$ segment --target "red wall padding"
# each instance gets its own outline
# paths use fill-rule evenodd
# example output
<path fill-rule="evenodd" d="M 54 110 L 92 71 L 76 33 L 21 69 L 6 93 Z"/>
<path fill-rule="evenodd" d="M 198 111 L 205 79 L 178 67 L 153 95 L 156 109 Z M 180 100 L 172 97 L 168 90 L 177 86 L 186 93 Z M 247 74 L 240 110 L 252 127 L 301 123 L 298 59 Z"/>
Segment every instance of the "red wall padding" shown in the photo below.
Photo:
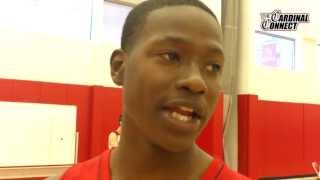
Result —
<path fill-rule="evenodd" d="M 117 88 L 111 88 L 96 86 L 88 86 L 64 84 L 29 81 L 18 80 L 0 79 L 0 101 L 30 102 L 39 103 L 75 105 L 77 106 L 77 130 L 79 133 L 79 148 L 78 161 L 83 161 L 98 154 L 106 149 L 108 133 L 116 128 L 118 124 L 118 117 L 121 112 L 121 89 Z M 216 107 L 216 112 L 198 139 L 197 142 L 205 151 L 220 158 L 223 158 L 223 96 L 222 94 Z"/>
<path fill-rule="evenodd" d="M 223 102 L 223 94 L 221 94 L 217 103 L 214 114 L 213 114 L 208 123 L 206 127 L 205 127 L 200 135 L 197 140 L 197 144 L 204 150 L 209 154 L 210 154 L 215 157 L 222 159 L 224 159 L 223 148 Z"/>
<path fill-rule="evenodd" d="M 81 162 L 88 159 L 89 157 L 89 147 L 91 146 L 90 142 L 89 135 L 91 131 L 91 125 L 92 121 L 91 116 L 91 101 L 92 93 L 91 89 L 85 86 L 72 85 L 68 85 L 67 92 L 67 103 L 65 104 L 70 104 L 77 105 L 77 130 L 79 133 L 79 138 L 78 157 L 78 161 Z"/>
<path fill-rule="evenodd" d="M 310 170 L 310 162 L 315 161 L 320 162 L 320 105 L 315 105 L 305 104 L 304 107 L 304 154 L 304 158 L 303 167 L 308 167 L 303 170 Z"/>
<path fill-rule="evenodd" d="M 119 126 L 118 119 L 121 112 L 121 89 L 117 88 L 93 87 L 92 108 L 92 128 L 90 140 L 91 144 L 90 149 L 90 157 L 97 155 L 104 151 L 107 147 L 108 134 Z"/>
<path fill-rule="evenodd" d="M 320 161 L 320 145 L 316 144 L 318 136 L 320 138 L 320 105 L 311 105 L 296 103 L 275 102 L 267 101 L 260 101 L 256 95 L 240 95 L 238 98 L 238 111 L 239 163 L 239 171 L 255 179 L 262 177 L 289 176 L 307 174 L 312 174 L 313 170 L 311 166 L 311 161 Z"/>

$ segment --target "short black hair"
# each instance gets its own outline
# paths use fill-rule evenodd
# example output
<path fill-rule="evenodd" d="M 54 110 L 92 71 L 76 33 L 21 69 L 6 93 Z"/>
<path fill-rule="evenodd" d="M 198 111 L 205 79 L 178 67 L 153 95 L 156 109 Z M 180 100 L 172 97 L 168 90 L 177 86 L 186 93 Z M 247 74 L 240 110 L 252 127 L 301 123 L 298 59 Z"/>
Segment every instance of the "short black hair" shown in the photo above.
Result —
<path fill-rule="evenodd" d="M 123 28 L 121 40 L 121 48 L 125 51 L 130 51 L 137 38 L 138 32 L 141 32 L 143 28 L 148 15 L 153 11 L 161 8 L 166 7 L 182 5 L 187 5 L 196 7 L 201 9 L 213 16 L 216 21 L 217 19 L 215 15 L 205 4 L 198 0 L 148 0 L 139 4 L 132 9 L 126 19 Z"/>

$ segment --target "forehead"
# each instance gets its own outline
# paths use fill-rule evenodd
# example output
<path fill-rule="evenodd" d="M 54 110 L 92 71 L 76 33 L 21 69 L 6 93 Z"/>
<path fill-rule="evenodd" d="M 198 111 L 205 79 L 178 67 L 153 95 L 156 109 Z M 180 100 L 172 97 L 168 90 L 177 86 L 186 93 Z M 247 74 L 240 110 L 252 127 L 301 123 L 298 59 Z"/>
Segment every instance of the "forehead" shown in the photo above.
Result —
<path fill-rule="evenodd" d="M 207 42 L 213 44 L 222 44 L 222 35 L 221 28 L 216 19 L 212 15 L 205 11 L 197 7 L 182 5 L 178 6 L 174 6 L 166 7 L 155 10 L 150 13 L 146 19 L 140 38 L 144 41 L 157 38 L 163 39 L 178 40 L 180 39 L 191 42 L 194 41 Z M 172 38 L 163 38 L 165 37 L 174 37 Z"/>

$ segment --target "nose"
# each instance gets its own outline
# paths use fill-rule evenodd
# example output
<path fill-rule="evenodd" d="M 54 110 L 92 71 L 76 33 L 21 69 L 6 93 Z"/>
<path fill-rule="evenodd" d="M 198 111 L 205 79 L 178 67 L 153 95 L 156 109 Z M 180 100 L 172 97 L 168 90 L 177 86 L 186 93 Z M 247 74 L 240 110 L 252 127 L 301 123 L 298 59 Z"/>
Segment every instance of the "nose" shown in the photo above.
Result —
<path fill-rule="evenodd" d="M 181 78 L 177 81 L 177 85 L 178 89 L 182 89 L 195 94 L 203 94 L 207 92 L 208 88 L 204 80 L 200 70 L 198 66 L 194 64 L 191 65 L 187 67 L 189 68 L 184 68 L 181 73 Z"/>

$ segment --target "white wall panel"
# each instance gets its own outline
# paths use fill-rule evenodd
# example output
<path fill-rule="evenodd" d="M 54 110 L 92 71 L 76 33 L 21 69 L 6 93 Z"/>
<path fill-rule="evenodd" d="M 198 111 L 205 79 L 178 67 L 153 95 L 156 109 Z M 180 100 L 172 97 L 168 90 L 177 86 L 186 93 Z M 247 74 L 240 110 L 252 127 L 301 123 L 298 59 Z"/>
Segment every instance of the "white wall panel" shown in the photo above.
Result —
<path fill-rule="evenodd" d="M 0 102 L 0 167 L 13 166 L 55 165 L 62 164 L 73 164 L 75 160 L 76 126 L 76 106 L 27 103 Z"/>

